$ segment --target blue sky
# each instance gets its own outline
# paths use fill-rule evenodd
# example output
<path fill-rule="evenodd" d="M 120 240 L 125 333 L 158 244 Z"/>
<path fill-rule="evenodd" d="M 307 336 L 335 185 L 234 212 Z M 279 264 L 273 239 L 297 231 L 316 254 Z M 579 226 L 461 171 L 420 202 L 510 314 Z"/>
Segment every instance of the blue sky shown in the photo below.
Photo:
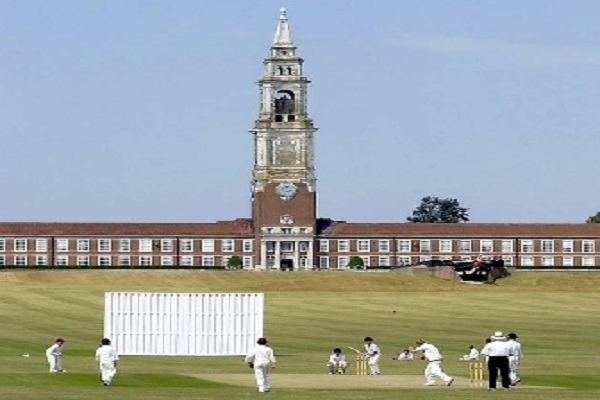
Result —
<path fill-rule="evenodd" d="M 316 126 L 317 165 L 319 216 L 357 222 L 403 222 L 424 195 L 456 198 L 470 210 L 471 222 L 581 222 L 600 210 L 599 160 L 600 132 L 600 1 L 457 0 L 453 1 L 348 0 L 258 1 L 54 1 L 4 0 L 0 2 L 0 221 L 143 222 L 209 222 L 250 216 L 249 181 L 253 162 L 251 129 L 258 112 L 258 80 L 276 28 L 279 7 L 286 7 L 299 55 L 305 59 L 305 74 L 311 79 L 309 107 Z"/>

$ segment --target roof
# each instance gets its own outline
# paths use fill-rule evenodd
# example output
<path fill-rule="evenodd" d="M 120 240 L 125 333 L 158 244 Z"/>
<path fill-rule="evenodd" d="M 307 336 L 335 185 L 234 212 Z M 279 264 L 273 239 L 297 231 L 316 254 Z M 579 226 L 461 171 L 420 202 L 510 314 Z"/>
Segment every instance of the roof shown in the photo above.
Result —
<path fill-rule="evenodd" d="M 600 224 L 583 223 L 577 224 L 533 223 L 413 223 L 409 222 L 403 223 L 350 223 L 342 221 L 320 220 L 319 225 L 320 236 L 338 236 L 367 237 L 371 236 L 380 237 L 466 237 L 471 238 L 478 237 L 542 237 L 600 237 Z"/>
<path fill-rule="evenodd" d="M 54 222 L 0 222 L 0 236 L 55 236 L 59 235 L 70 236 L 190 236 L 253 236 L 253 224 L 251 219 L 237 219 L 232 221 L 220 221 L 212 223 L 76 223 Z"/>

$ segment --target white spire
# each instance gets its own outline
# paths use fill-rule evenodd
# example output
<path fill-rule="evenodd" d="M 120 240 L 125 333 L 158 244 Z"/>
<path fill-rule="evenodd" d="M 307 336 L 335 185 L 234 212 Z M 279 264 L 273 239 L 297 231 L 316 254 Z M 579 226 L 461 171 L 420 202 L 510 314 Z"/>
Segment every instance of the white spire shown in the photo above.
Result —
<path fill-rule="evenodd" d="M 285 8 L 281 8 L 280 10 L 279 23 L 275 35 L 273 43 L 274 46 L 292 46 L 293 42 L 289 28 L 288 23 L 287 12 Z"/>

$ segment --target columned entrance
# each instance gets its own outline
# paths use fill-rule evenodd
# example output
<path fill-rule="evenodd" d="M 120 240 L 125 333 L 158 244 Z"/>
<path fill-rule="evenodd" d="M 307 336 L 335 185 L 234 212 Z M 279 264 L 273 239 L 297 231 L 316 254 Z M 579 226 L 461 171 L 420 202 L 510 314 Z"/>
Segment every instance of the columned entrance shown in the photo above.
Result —
<path fill-rule="evenodd" d="M 280 265 L 280 270 L 285 271 L 290 271 L 294 270 L 294 261 L 291 259 L 282 259 Z"/>

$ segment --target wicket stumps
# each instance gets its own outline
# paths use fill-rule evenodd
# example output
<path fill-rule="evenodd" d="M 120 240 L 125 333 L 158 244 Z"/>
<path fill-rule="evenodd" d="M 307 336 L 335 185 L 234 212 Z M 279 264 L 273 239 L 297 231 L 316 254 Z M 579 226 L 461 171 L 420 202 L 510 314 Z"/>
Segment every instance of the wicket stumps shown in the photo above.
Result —
<path fill-rule="evenodd" d="M 368 367 L 367 358 L 363 355 L 357 355 L 356 358 L 356 375 L 367 375 L 367 371 Z"/>
<path fill-rule="evenodd" d="M 483 387 L 483 363 L 481 362 L 470 362 L 469 364 L 470 380 L 471 386 L 478 387 Z"/>

